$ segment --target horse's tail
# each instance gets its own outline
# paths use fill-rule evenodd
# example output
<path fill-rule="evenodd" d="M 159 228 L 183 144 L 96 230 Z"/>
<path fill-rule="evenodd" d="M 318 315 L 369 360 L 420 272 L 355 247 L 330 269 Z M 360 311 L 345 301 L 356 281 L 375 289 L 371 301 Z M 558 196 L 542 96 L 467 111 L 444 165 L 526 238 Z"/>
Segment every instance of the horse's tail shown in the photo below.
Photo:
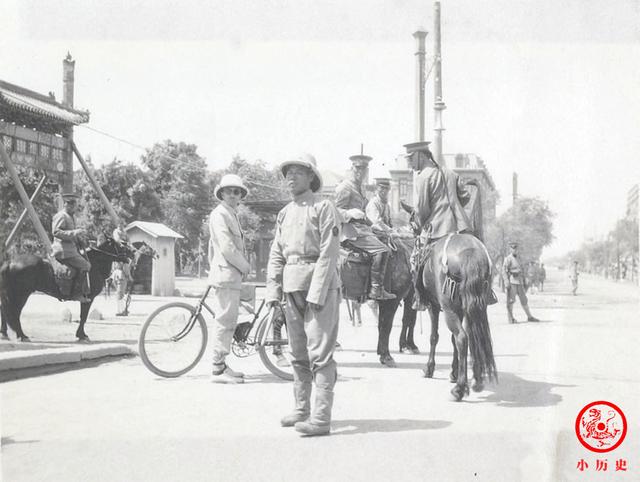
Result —
<path fill-rule="evenodd" d="M 497 379 L 497 372 L 493 352 L 491 336 L 487 313 L 487 300 L 491 290 L 491 274 L 489 264 L 484 253 L 469 249 L 462 252 L 460 256 L 461 264 L 461 271 L 463 275 L 460 288 L 460 294 L 464 313 L 468 318 L 470 351 L 474 361 L 474 367 L 480 371 L 479 375 L 486 375 L 490 380 Z"/>

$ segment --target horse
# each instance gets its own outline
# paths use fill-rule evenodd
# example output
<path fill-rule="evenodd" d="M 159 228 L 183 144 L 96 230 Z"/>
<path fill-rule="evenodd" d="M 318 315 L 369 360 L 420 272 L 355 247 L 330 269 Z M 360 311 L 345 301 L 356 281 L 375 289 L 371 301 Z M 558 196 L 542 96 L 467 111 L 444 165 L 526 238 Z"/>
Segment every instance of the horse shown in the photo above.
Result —
<path fill-rule="evenodd" d="M 17 255 L 4 263 L 0 268 L 0 301 L 1 319 L 0 334 L 3 340 L 9 339 L 7 332 L 7 324 L 16 334 L 17 338 L 24 342 L 30 341 L 29 337 L 22 330 L 20 315 L 29 297 L 33 292 L 38 291 L 57 298 L 62 302 L 71 298 L 63 294 L 57 284 L 52 264 L 47 260 L 31 254 Z M 81 303 L 81 310 L 80 323 L 76 333 L 77 341 L 84 342 L 90 341 L 84 330 L 84 326 L 93 300 L 104 288 L 106 278 L 110 275 L 113 262 L 128 262 L 135 255 L 129 247 L 118 242 L 108 236 L 105 242 L 96 247 L 92 247 L 87 250 L 87 255 L 91 265 L 89 273 L 90 287 L 89 302 Z"/>
<path fill-rule="evenodd" d="M 413 247 L 414 240 L 413 236 L 400 237 L 392 235 L 392 249 L 389 258 L 387 271 L 385 276 L 385 289 L 396 295 L 395 299 L 376 301 L 378 308 L 378 337 L 377 352 L 381 364 L 390 367 L 395 367 L 395 361 L 389 351 L 389 339 L 396 311 L 401 301 L 405 302 L 402 321 L 402 330 L 400 340 L 400 348 L 402 352 L 405 346 L 415 353 L 418 349 L 413 342 L 413 326 L 415 326 L 416 314 L 412 307 L 413 297 L 413 278 L 411 272 L 410 258 Z"/>

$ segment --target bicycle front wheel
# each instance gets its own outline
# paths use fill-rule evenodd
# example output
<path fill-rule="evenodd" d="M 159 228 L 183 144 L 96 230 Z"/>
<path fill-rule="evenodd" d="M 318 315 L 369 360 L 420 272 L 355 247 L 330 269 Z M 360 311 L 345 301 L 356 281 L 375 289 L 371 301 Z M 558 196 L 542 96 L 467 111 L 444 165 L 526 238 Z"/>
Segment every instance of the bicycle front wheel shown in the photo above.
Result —
<path fill-rule="evenodd" d="M 272 308 L 273 311 L 266 317 L 261 322 L 257 332 L 258 347 L 257 350 L 263 363 L 268 370 L 275 375 L 285 380 L 293 381 L 293 370 L 291 366 L 291 356 L 286 321 L 283 313 L 280 308 Z"/>
<path fill-rule="evenodd" d="M 196 315 L 195 308 L 187 303 L 175 302 L 163 306 L 154 311 L 146 320 L 141 331 L 138 344 L 140 356 L 145 366 L 152 372 L 160 376 L 172 378 L 177 377 L 186 373 L 196 366 L 204 354 L 208 338 L 207 326 L 201 314 Z"/>

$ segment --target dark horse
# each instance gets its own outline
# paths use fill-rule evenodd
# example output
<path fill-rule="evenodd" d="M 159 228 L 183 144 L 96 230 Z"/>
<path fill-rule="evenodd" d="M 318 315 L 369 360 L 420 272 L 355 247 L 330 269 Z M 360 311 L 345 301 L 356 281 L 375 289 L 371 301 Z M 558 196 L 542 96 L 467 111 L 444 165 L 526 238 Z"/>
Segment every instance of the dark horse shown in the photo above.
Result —
<path fill-rule="evenodd" d="M 444 313 L 445 320 L 452 334 L 454 353 L 450 380 L 456 383 L 451 392 L 457 401 L 461 400 L 469 391 L 467 379 L 467 351 L 469 347 L 473 361 L 473 391 L 481 391 L 484 386 L 483 381 L 485 377 L 496 379 L 497 375 L 487 314 L 487 302 L 491 298 L 492 280 L 491 263 L 485 247 L 476 237 L 470 234 L 455 234 L 440 239 L 433 244 L 431 254 L 424 267 L 421 279 L 422 285 L 418 287 L 429 304 L 429 312 L 431 320 L 430 355 L 424 372 L 426 377 L 432 378 L 435 367 L 435 348 L 438 341 L 438 326 L 440 311 Z"/>
<path fill-rule="evenodd" d="M 8 339 L 7 326 L 11 327 L 21 341 L 29 341 L 29 337 L 23 332 L 20 319 L 21 312 L 31 294 L 35 291 L 39 291 L 62 300 L 70 299 L 61 293 L 55 279 L 54 270 L 50 262 L 38 256 L 28 254 L 17 256 L 6 262 L 0 267 L 0 278 L 1 324 L 0 333 L 3 339 Z M 104 288 L 106 278 L 110 275 L 113 261 L 128 262 L 134 255 L 133 251 L 127 246 L 119 243 L 110 237 L 98 247 L 87 249 L 87 255 L 92 267 L 89 273 L 90 285 L 90 301 L 86 303 L 81 303 L 81 310 L 80 323 L 75 335 L 79 341 L 89 341 L 89 337 L 85 334 L 84 327 L 92 301 Z"/>
<path fill-rule="evenodd" d="M 389 339 L 395 314 L 401 301 L 403 301 L 404 307 L 402 322 L 402 330 L 400 340 L 400 349 L 408 348 L 415 353 L 418 349 L 413 342 L 413 329 L 416 319 L 416 312 L 412 309 L 413 293 L 413 282 L 411 272 L 410 257 L 414 242 L 413 236 L 401 237 L 394 236 L 391 243 L 394 248 L 391 252 L 385 277 L 385 286 L 387 290 L 396 295 L 396 299 L 377 301 L 378 307 L 378 340 L 377 353 L 382 364 L 391 367 L 395 367 L 395 361 L 389 352 Z"/>

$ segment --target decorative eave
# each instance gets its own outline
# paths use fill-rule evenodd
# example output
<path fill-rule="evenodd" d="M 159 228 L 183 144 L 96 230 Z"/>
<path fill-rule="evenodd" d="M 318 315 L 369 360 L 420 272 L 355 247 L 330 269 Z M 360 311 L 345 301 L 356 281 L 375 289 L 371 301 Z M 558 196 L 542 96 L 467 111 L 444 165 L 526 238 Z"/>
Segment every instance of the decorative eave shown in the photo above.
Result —
<path fill-rule="evenodd" d="M 89 122 L 90 113 L 87 111 L 78 110 L 64 105 L 56 101 L 53 97 L 44 95 L 16 85 L 0 80 L 0 113 L 8 117 L 4 120 L 11 122 L 15 120 L 11 118 L 13 113 L 25 113 L 30 115 L 55 121 L 69 126 L 82 124 Z"/>

